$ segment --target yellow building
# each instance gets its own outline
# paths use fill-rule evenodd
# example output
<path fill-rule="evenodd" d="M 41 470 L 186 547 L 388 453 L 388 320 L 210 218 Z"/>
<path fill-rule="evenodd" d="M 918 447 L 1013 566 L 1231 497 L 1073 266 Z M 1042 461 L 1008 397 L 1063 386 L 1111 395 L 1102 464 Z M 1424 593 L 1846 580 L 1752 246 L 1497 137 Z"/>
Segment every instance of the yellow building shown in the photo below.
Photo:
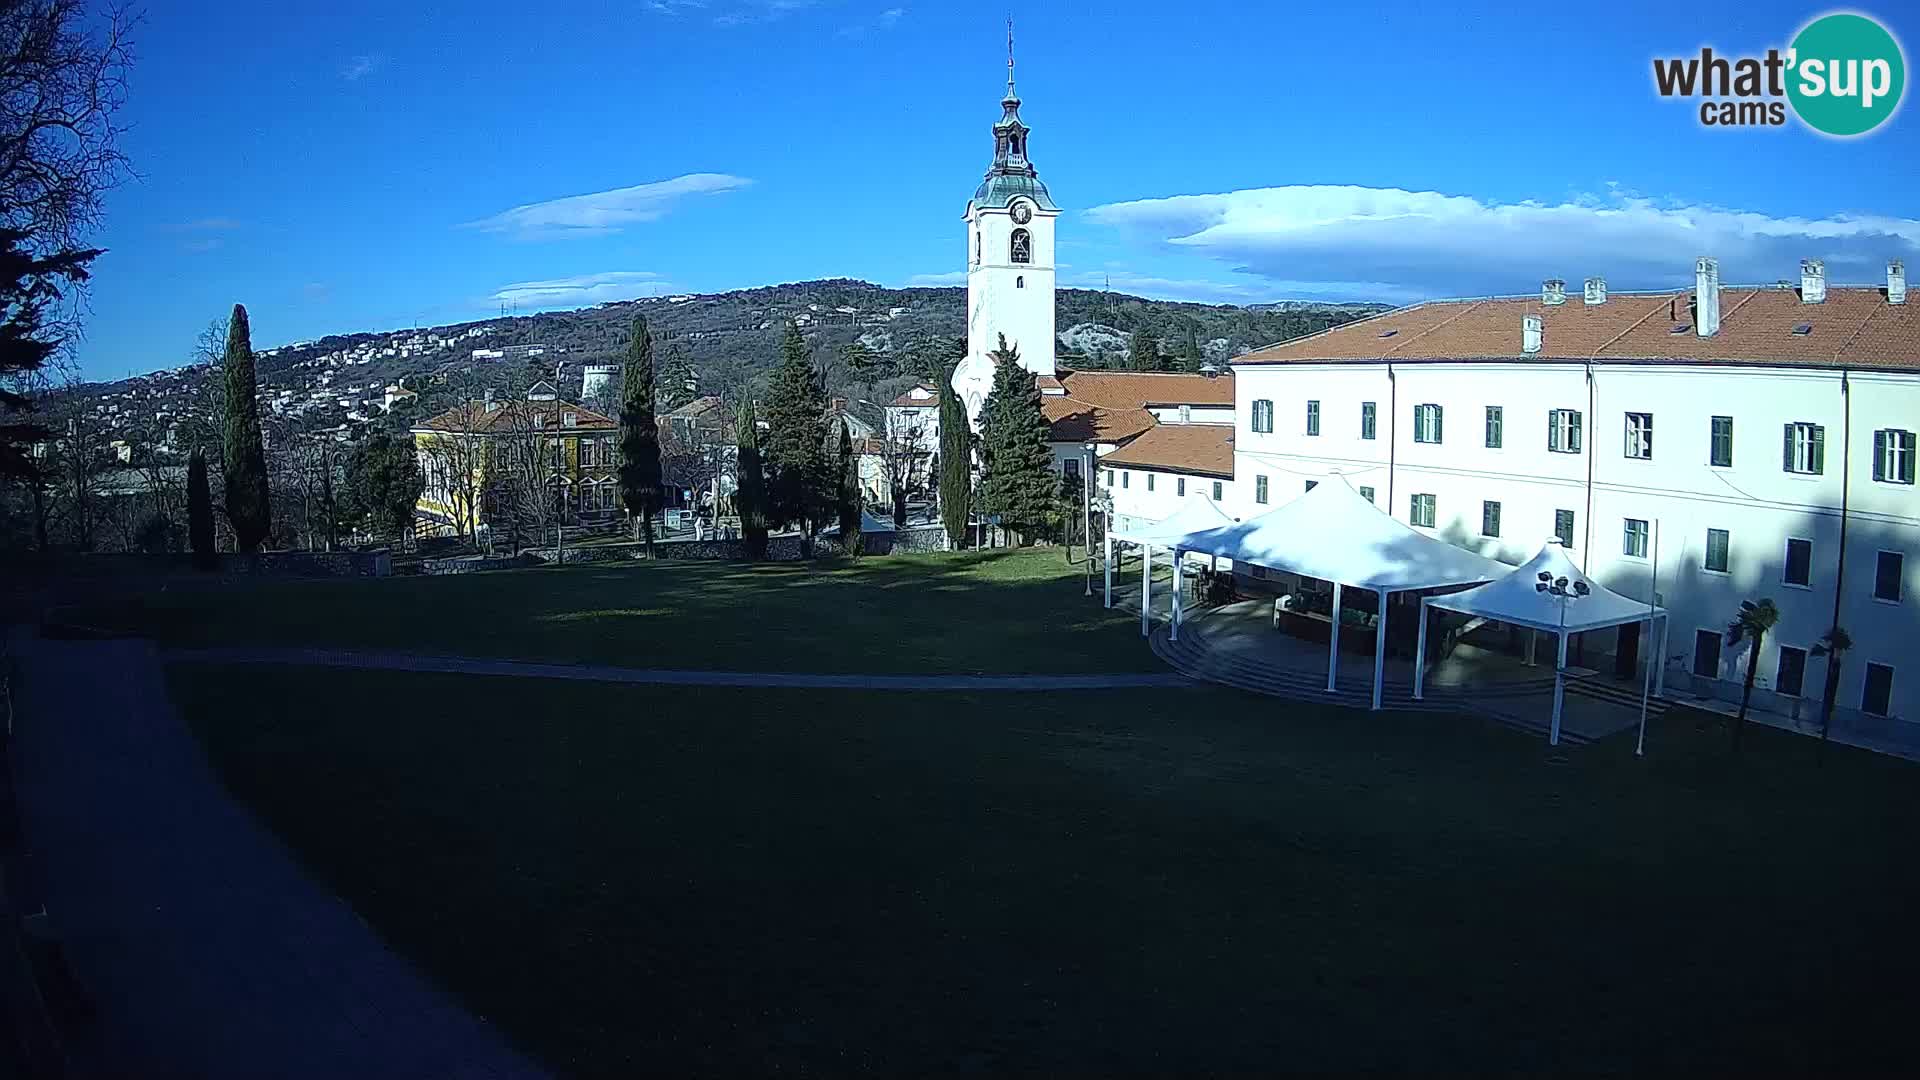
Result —
<path fill-rule="evenodd" d="M 410 429 L 426 485 L 416 505 L 416 517 L 454 534 L 551 525 L 556 515 L 568 524 L 607 522 L 624 515 L 618 480 L 618 424 L 611 418 L 585 406 L 559 399 L 551 383 L 539 382 L 522 399 L 502 400 L 489 391 L 483 400 L 465 402 L 424 421 Z"/>

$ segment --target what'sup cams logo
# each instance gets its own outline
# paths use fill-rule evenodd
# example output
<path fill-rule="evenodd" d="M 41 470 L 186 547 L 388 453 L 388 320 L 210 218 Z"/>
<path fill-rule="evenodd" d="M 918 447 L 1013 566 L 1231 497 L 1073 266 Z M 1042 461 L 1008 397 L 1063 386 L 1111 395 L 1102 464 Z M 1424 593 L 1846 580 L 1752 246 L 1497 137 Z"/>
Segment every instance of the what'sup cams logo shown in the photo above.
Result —
<path fill-rule="evenodd" d="M 1777 127 L 1786 124 L 1789 110 L 1813 131 L 1844 138 L 1867 134 L 1883 124 L 1897 111 L 1905 90 L 1905 60 L 1899 42 L 1877 21 L 1860 13 L 1842 12 L 1820 16 L 1802 28 L 1785 51 L 1770 49 L 1762 57 L 1723 57 L 1704 47 L 1696 57 L 1656 58 L 1652 63 L 1655 86 L 1661 98 L 1697 98 L 1700 124 L 1711 127 Z"/>

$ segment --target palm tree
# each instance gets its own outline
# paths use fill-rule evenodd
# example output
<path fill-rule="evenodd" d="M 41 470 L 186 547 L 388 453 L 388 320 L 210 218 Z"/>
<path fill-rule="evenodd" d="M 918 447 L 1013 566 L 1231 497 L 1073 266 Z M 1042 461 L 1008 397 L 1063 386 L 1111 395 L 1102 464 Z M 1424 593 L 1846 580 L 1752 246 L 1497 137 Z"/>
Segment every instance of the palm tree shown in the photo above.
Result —
<path fill-rule="evenodd" d="M 1824 697 L 1821 709 L 1821 740 L 1823 744 L 1827 742 L 1836 699 L 1843 654 L 1853 647 L 1851 637 L 1843 627 L 1835 625 L 1810 649 L 1811 656 L 1827 658 Z"/>
<path fill-rule="evenodd" d="M 1741 704 L 1732 735 L 1732 750 L 1737 754 L 1740 743 L 1740 737 L 1748 711 L 1763 639 L 1779 620 L 1779 612 L 1770 599 L 1763 598 L 1757 602 L 1742 600 L 1739 614 L 1729 622 L 1725 635 L 1726 645 L 1733 646 L 1746 639 L 1750 646 Z"/>

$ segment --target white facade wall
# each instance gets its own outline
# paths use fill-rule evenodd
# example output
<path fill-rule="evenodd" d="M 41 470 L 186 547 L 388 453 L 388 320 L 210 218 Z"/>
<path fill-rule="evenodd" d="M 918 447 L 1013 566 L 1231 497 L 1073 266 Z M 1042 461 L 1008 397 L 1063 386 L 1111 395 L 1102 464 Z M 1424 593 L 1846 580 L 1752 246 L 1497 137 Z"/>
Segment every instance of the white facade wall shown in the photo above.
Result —
<path fill-rule="evenodd" d="M 1232 405 L 1158 405 L 1149 407 L 1148 411 L 1162 424 L 1205 424 L 1228 425 L 1234 423 L 1235 415 Z"/>
<path fill-rule="evenodd" d="M 1212 498 L 1215 485 L 1219 485 L 1221 493 L 1220 505 L 1230 513 L 1234 504 L 1233 481 L 1225 478 L 1192 473 L 1144 469 L 1139 467 L 1101 465 L 1097 479 L 1100 490 L 1112 497 L 1115 528 L 1121 530 L 1166 520 L 1178 510 L 1185 499 Z"/>
<path fill-rule="evenodd" d="M 1229 510 L 1239 516 L 1261 513 L 1303 493 L 1305 481 L 1336 474 L 1375 491 L 1378 504 L 1408 522 L 1416 493 L 1435 496 L 1434 536 L 1515 564 L 1530 556 L 1554 530 L 1557 509 L 1575 514 L 1572 559 L 1597 580 L 1629 597 L 1654 597 L 1673 612 L 1666 652 L 1670 685 L 1687 686 L 1693 665 L 1695 630 L 1721 632 L 1743 599 L 1771 598 L 1782 614 L 1759 659 L 1756 701 L 1789 712 L 1796 702 L 1773 695 L 1781 645 L 1809 648 L 1834 621 L 1844 482 L 1848 539 L 1839 620 L 1856 642 L 1843 664 L 1838 701 L 1844 712 L 1860 705 L 1869 661 L 1893 667 L 1893 716 L 1920 723 L 1920 653 L 1911 644 L 1920 628 L 1920 489 L 1872 479 L 1873 432 L 1881 428 L 1920 429 L 1920 376 L 1896 373 L 1852 373 L 1725 365 L 1594 364 L 1571 362 L 1244 365 L 1236 370 L 1236 469 Z M 1818 477 L 1783 470 L 1783 425 L 1807 421 L 1824 427 L 1824 468 Z M 1580 453 L 1548 451 L 1548 412 L 1561 407 L 1582 413 Z M 1893 603 L 1873 598 L 1877 553 L 1884 550 L 1903 554 L 1902 600 Z M 1653 415 L 1652 458 L 1641 461 L 1625 455 L 1628 412 Z M 1788 538 L 1812 540 L 1810 583 L 1803 587 L 1783 581 Z M 1736 696 L 1747 658 L 1744 647 L 1722 649 L 1717 692 Z M 1734 418 L 1732 466 L 1709 463 L 1713 416 Z M 1441 443 L 1414 441 L 1414 410 L 1421 403 L 1442 406 Z M 1824 661 L 1809 658 L 1799 705 L 1804 716 L 1817 711 L 1825 676 Z M 1708 529 L 1729 532 L 1729 567 L 1724 573 L 1705 568 Z M 1649 522 L 1648 558 L 1627 554 L 1624 523 L 1630 518 Z M 1599 666 L 1616 644 L 1610 631 L 1585 641 L 1586 666 Z M 1485 407 L 1502 407 L 1502 447 L 1486 446 Z M 1252 431 L 1255 400 L 1273 401 L 1273 432 Z M 1500 502 L 1500 536 L 1482 536 L 1484 501 Z M 1375 439 L 1360 439 L 1361 402 L 1376 402 Z M 1320 435 L 1305 435 L 1307 401 L 1320 401 Z M 1267 476 L 1269 502 L 1254 503 L 1259 476 Z"/>
<path fill-rule="evenodd" d="M 903 440 L 912 436 L 918 448 L 930 453 L 937 452 L 939 444 L 939 412 L 937 396 L 930 395 L 927 404 L 916 406 L 903 406 L 889 405 L 884 409 L 887 438 L 891 440 Z"/>
<path fill-rule="evenodd" d="M 1007 207 L 971 207 L 967 218 L 968 312 L 967 321 L 969 356 L 983 359 L 997 347 L 998 335 L 1005 334 L 1010 345 L 1018 347 L 1023 367 L 1040 375 L 1055 374 L 1055 211 L 1040 210 L 1029 200 L 1016 199 Z M 1030 262 L 1012 262 L 1012 236 L 1015 229 L 1026 229 L 1031 241 Z M 1011 208 L 1023 205 L 1031 218 L 1023 225 L 1014 224 Z"/>

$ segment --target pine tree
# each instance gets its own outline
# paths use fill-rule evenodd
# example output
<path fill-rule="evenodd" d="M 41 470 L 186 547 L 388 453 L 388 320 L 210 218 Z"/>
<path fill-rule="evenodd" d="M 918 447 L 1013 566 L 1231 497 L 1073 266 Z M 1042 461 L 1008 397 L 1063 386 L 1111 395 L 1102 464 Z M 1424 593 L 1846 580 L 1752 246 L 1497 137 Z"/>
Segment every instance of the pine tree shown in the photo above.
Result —
<path fill-rule="evenodd" d="M 852 444 L 850 426 L 842 422 L 838 450 L 838 468 L 837 513 L 843 547 L 848 555 L 857 555 L 861 552 L 862 498 L 858 478 L 858 460 Z"/>
<path fill-rule="evenodd" d="M 657 382 L 659 393 L 659 407 L 661 412 L 671 412 L 695 400 L 698 394 L 694 371 L 691 366 L 684 344 L 676 338 L 668 342 Z"/>
<path fill-rule="evenodd" d="M 187 478 L 187 504 L 189 523 L 189 540 L 195 568 L 212 570 L 216 564 L 213 510 L 205 456 L 200 448 L 196 447 L 189 456 Z"/>
<path fill-rule="evenodd" d="M 254 354 L 251 348 L 249 320 L 244 306 L 236 304 L 230 320 L 224 361 L 226 410 L 223 448 L 226 511 L 233 528 L 239 551 L 254 553 L 271 534 L 271 502 L 258 409 Z"/>
<path fill-rule="evenodd" d="M 746 558 L 755 562 L 766 558 L 767 528 L 765 518 L 765 485 L 755 411 L 750 399 L 741 406 L 737 423 L 737 452 L 735 508 L 740 519 Z"/>
<path fill-rule="evenodd" d="M 810 351 L 796 324 L 788 321 L 781 347 L 782 360 L 773 373 L 767 401 L 769 429 L 764 452 L 768 480 L 767 523 L 775 527 L 800 526 L 804 545 L 826 519 L 833 503 L 834 480 L 826 446 L 826 396 L 812 362 Z"/>
<path fill-rule="evenodd" d="M 1192 373 L 1198 372 L 1205 361 L 1199 344 L 1197 323 L 1189 319 L 1185 327 L 1181 345 L 1181 351 L 1175 366 L 1176 370 Z"/>
<path fill-rule="evenodd" d="M 1145 328 L 1134 330 L 1131 337 L 1129 351 L 1129 368 L 1134 371 L 1151 371 L 1158 370 L 1160 365 L 1158 341 Z"/>
<path fill-rule="evenodd" d="M 965 408 L 951 385 L 951 373 L 946 373 L 939 381 L 939 429 L 940 447 L 938 455 L 940 512 L 951 546 L 956 549 L 965 547 L 972 500 L 971 479 L 971 433 Z"/>
<path fill-rule="evenodd" d="M 424 489 L 424 480 L 413 441 L 409 438 L 395 438 L 377 431 L 353 452 L 346 467 L 348 509 L 380 534 L 403 539 L 412 526 L 416 505 Z"/>
<path fill-rule="evenodd" d="M 627 359 L 624 365 L 620 415 L 620 482 L 623 498 L 635 524 L 636 538 L 643 538 L 649 558 L 653 556 L 654 520 L 662 502 L 660 448 L 655 409 L 654 367 L 652 341 L 644 315 L 634 317 Z"/>
<path fill-rule="evenodd" d="M 1019 363 L 1018 348 L 1010 347 L 1003 336 L 992 356 L 996 363 L 993 387 L 983 408 L 983 470 L 980 486 L 981 510 L 1000 517 L 1003 526 L 1031 537 L 1043 530 L 1058 513 L 1049 426 L 1042 411 L 1041 397 L 1034 374 Z"/>

